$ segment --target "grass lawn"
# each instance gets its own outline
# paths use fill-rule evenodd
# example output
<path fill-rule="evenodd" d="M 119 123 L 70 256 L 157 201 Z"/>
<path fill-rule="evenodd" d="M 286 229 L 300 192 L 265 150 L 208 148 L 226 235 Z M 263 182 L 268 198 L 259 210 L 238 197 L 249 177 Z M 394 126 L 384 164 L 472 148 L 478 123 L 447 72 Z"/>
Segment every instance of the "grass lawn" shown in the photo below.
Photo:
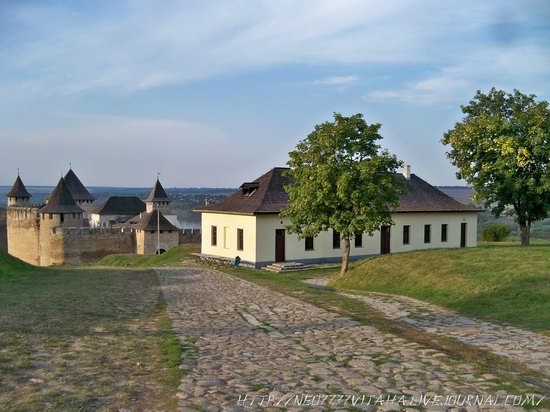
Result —
<path fill-rule="evenodd" d="M 0 410 L 117 410 L 124 408 L 135 410 L 174 410 L 176 403 L 175 395 L 181 374 L 179 369 L 181 349 L 167 316 L 156 275 L 148 270 L 114 270 L 83 268 L 53 269 L 35 268 L 0 252 Z"/>
<path fill-rule="evenodd" d="M 355 266 L 344 276 L 331 280 L 331 286 L 338 288 L 359 291 L 371 291 L 405 295 L 441 305 L 465 314 L 493 321 L 504 322 L 523 327 L 541 331 L 550 331 L 550 243 L 539 243 L 526 248 L 517 245 L 505 244 L 493 244 L 467 249 L 444 249 L 385 255 L 367 260 Z"/>
<path fill-rule="evenodd" d="M 200 252 L 200 244 L 186 244 L 175 247 L 160 255 L 147 255 L 121 254 L 109 255 L 102 259 L 97 265 L 100 266 L 108 266 L 127 267 L 140 268 L 166 266 L 177 266 L 189 262 L 193 257 L 189 253 Z"/>

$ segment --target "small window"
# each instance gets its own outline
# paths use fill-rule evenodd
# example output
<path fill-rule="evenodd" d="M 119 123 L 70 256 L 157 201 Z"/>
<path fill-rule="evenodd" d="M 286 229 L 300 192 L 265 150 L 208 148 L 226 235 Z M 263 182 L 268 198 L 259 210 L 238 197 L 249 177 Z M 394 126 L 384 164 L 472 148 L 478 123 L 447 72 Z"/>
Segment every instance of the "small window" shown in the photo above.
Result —
<path fill-rule="evenodd" d="M 332 239 L 333 245 L 333 249 L 340 249 L 341 245 L 341 240 L 340 233 L 334 230 L 333 231 L 333 241 Z"/>
<path fill-rule="evenodd" d="M 211 245 L 213 246 L 217 246 L 217 227 L 215 226 L 211 226 Z"/>
<path fill-rule="evenodd" d="M 431 241 L 431 225 L 425 225 L 424 228 L 424 243 L 430 243 Z"/>
<path fill-rule="evenodd" d="M 64 214 L 60 214 L 60 222 L 63 223 L 64 221 Z"/>
<path fill-rule="evenodd" d="M 404 225 L 403 228 L 403 244 L 406 245 L 410 244 L 410 225 Z"/>
<path fill-rule="evenodd" d="M 363 235 L 361 234 L 357 234 L 355 237 L 355 247 L 358 248 L 362 247 L 363 245 Z"/>
<path fill-rule="evenodd" d="M 441 242 L 447 242 L 447 231 L 448 225 L 446 224 L 442 224 L 441 227 Z"/>
<path fill-rule="evenodd" d="M 305 239 L 305 250 L 308 251 L 314 250 L 314 238 L 311 236 L 307 236 Z"/>
<path fill-rule="evenodd" d="M 238 250 L 242 251 L 244 248 L 244 233 L 243 229 L 239 229 L 238 227 L 237 232 L 237 250 Z"/>
<path fill-rule="evenodd" d="M 53 213 L 52 215 L 50 212 L 49 217 L 50 220 L 53 219 Z"/>

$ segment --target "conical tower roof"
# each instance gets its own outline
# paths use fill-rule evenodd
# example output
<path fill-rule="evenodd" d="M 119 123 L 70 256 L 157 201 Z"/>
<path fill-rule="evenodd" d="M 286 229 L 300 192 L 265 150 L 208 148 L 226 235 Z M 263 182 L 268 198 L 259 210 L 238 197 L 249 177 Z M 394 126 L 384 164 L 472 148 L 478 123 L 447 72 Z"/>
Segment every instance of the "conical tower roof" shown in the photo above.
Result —
<path fill-rule="evenodd" d="M 15 182 L 10 191 L 7 195 L 8 197 L 21 198 L 30 198 L 31 196 L 27 190 L 19 175 L 18 175 Z"/>
<path fill-rule="evenodd" d="M 167 194 L 160 182 L 158 178 L 157 179 L 155 183 L 155 184 L 146 201 L 150 202 L 153 201 L 170 201 L 170 199 Z"/>
<path fill-rule="evenodd" d="M 147 213 L 142 213 L 139 222 L 135 226 L 135 228 L 141 230 L 154 231 L 158 230 L 171 231 L 178 231 L 179 229 L 169 222 L 167 218 L 159 211 L 155 211 L 157 210 Z"/>
<path fill-rule="evenodd" d="M 65 182 L 72 196 L 75 201 L 94 201 L 95 199 L 89 192 L 71 168 L 67 173 L 64 178 Z"/>
<path fill-rule="evenodd" d="M 39 210 L 40 213 L 52 213 L 56 214 L 65 213 L 81 213 L 84 211 L 79 207 L 77 206 L 75 201 L 69 190 L 64 178 L 61 178 L 57 185 L 49 197 L 48 203 Z"/>

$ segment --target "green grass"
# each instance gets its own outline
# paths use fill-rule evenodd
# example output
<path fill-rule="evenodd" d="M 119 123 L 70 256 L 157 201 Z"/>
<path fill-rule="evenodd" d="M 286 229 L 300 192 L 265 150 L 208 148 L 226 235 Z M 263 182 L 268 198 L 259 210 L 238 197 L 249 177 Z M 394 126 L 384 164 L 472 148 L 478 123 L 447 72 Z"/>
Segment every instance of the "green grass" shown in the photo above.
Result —
<path fill-rule="evenodd" d="M 189 244 L 187 245 L 181 245 L 173 248 L 161 255 L 148 255 L 120 254 L 110 255 L 103 258 L 96 266 L 130 267 L 135 268 L 141 268 L 165 266 L 176 266 L 189 259 L 193 259 L 193 256 L 189 253 L 198 252 L 201 245 Z"/>
<path fill-rule="evenodd" d="M 345 275 L 331 280 L 331 286 L 342 289 L 369 292 L 380 292 L 404 295 L 441 305 L 468 315 L 492 321 L 503 322 L 535 330 L 550 331 L 550 243 L 537 243 L 526 248 L 509 244 L 493 244 L 467 249 L 444 249 L 385 255 L 367 260 L 355 266 Z"/>
<path fill-rule="evenodd" d="M 33 267 L 0 253 L 0 362 L 0 410 L 117 410 L 124 408 L 139 410 L 176 410 L 176 390 L 183 372 L 179 368 L 182 350 L 176 335 L 172 330 L 156 274 L 149 270 L 135 270 L 76 268 L 56 268 L 48 269 Z"/>
<path fill-rule="evenodd" d="M 14 257 L 4 252 L 0 251 L 0 277 L 16 276 L 17 275 L 26 274 L 37 273 L 37 268 Z M 47 272 L 47 269 L 42 270 Z"/>

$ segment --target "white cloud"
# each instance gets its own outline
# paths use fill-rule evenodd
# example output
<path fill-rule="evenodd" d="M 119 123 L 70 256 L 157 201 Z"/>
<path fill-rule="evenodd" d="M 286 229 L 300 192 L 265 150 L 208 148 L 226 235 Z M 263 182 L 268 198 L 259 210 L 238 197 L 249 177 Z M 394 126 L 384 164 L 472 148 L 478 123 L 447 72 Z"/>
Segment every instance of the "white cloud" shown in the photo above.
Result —
<path fill-rule="evenodd" d="M 316 80 L 309 84 L 317 85 L 338 86 L 350 86 L 358 83 L 359 77 L 355 75 L 349 75 L 345 76 L 333 76 L 322 79 Z"/>
<path fill-rule="evenodd" d="M 31 81 L 38 83 L 33 91 L 37 93 L 64 94 L 96 89 L 107 89 L 128 92 L 170 84 L 183 83 L 216 75 L 239 72 L 280 65 L 303 64 L 355 64 L 368 65 L 426 63 L 449 56 L 448 45 L 462 36 L 471 34 L 493 22 L 497 8 L 513 7 L 514 1 L 503 2 L 498 5 L 472 3 L 467 6 L 448 1 L 435 7 L 431 1 L 410 2 L 402 0 L 388 2 L 357 0 L 260 1 L 222 0 L 211 2 L 190 1 L 186 2 L 129 0 L 118 2 L 94 3 L 93 9 L 69 10 L 57 7 L 16 5 L 2 19 L 13 29 L 4 31 L 0 49 L 1 60 L 10 64 L 0 66 L 0 87 Z M 353 77 L 337 76 L 327 82 L 353 82 Z M 519 11 L 514 21 L 526 18 Z M 458 50 L 458 59 L 464 50 Z"/>

